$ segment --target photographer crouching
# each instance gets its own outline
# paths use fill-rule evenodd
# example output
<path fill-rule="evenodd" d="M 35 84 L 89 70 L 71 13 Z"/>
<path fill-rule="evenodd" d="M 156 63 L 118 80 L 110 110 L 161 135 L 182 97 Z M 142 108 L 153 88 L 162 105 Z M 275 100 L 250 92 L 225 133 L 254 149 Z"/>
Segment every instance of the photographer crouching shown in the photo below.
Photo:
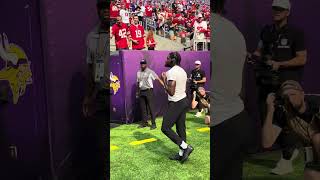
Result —
<path fill-rule="evenodd" d="M 258 94 L 259 115 L 263 120 L 266 116 L 266 107 L 265 100 L 269 93 L 278 91 L 279 88 L 282 83 L 288 80 L 294 80 L 300 82 L 303 76 L 304 70 L 304 66 L 307 60 L 307 51 L 305 45 L 303 30 L 289 23 L 289 17 L 292 10 L 291 5 L 289 0 L 273 0 L 272 6 L 272 14 L 273 24 L 264 27 L 261 32 L 258 47 L 251 58 L 255 60 L 255 66 Z M 296 141 L 285 129 L 279 136 L 278 144 L 282 147 L 282 155 L 275 168 L 271 169 L 271 173 L 278 175 L 284 175 L 293 172 L 292 162 L 297 156 L 299 152 L 296 148 Z"/>
<path fill-rule="evenodd" d="M 316 96 L 305 96 L 303 89 L 298 82 L 292 80 L 288 80 L 281 85 L 277 94 L 273 93 L 269 94 L 266 101 L 267 105 L 267 114 L 262 129 L 262 144 L 264 148 L 268 148 L 272 146 L 281 132 L 287 127 L 300 141 L 305 146 L 306 163 L 304 173 L 304 180 L 320 180 L 320 165 L 319 161 L 320 155 L 320 109 L 320 98 Z M 306 149 L 312 149 L 311 151 Z"/>
<path fill-rule="evenodd" d="M 198 108 L 199 109 L 204 109 L 206 113 L 205 118 L 205 124 L 208 125 L 210 124 L 210 96 L 206 94 L 206 92 L 204 88 L 203 87 L 199 87 L 198 90 L 198 92 L 194 91 L 193 94 L 192 105 L 192 109 Z"/>

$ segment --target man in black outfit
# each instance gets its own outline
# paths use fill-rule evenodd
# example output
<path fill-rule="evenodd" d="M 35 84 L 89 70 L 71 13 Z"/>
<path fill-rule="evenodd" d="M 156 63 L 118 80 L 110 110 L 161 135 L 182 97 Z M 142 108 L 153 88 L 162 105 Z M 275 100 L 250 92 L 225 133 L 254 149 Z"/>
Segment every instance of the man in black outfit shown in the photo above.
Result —
<path fill-rule="evenodd" d="M 262 131 L 262 146 L 269 149 L 275 142 L 277 138 L 284 129 L 289 130 L 307 149 L 311 149 L 311 151 L 305 151 L 306 159 L 305 163 L 304 178 L 306 180 L 316 180 L 320 179 L 320 100 L 319 96 L 313 95 L 305 95 L 302 87 L 297 81 L 289 80 L 283 83 L 277 93 L 270 93 L 268 96 L 266 101 L 267 105 L 267 115 L 264 121 Z M 306 158 L 311 157 L 313 158 Z"/>
<path fill-rule="evenodd" d="M 181 57 L 178 52 L 173 52 L 168 55 L 165 66 L 170 68 L 170 70 L 162 74 L 162 78 L 164 83 L 164 87 L 168 95 L 168 108 L 163 117 L 163 121 L 161 130 L 167 137 L 171 139 L 174 143 L 178 145 L 180 149 L 179 153 L 176 154 L 169 158 L 172 160 L 177 160 L 183 163 L 186 161 L 193 150 L 193 146 L 186 144 L 186 127 L 185 123 L 186 119 L 186 113 L 190 106 L 188 101 L 186 97 L 186 89 L 187 75 L 184 69 L 180 67 Z M 173 131 L 172 128 L 176 124 L 176 132 Z"/>
<path fill-rule="evenodd" d="M 140 99 L 139 100 L 142 116 L 142 122 L 139 127 L 139 128 L 143 128 L 148 126 L 148 121 L 147 123 L 148 117 L 148 110 L 149 110 L 151 117 L 152 127 L 151 125 L 151 130 L 156 128 L 155 115 L 153 104 L 153 82 L 154 80 L 158 80 L 161 85 L 164 86 L 164 84 L 162 81 L 154 71 L 147 67 L 147 61 L 143 58 L 140 62 L 141 69 L 137 72 L 137 92 L 136 97 Z"/>
<path fill-rule="evenodd" d="M 205 72 L 201 69 L 201 61 L 197 60 L 196 62 L 195 60 L 195 69 L 192 70 L 189 80 L 190 80 L 190 83 L 191 95 L 195 92 L 199 92 L 197 91 L 199 87 L 204 87 L 206 80 L 206 76 Z M 196 117 L 200 117 L 203 109 L 202 108 L 198 106 L 198 111 L 196 115 Z"/>
<path fill-rule="evenodd" d="M 198 93 L 197 94 L 195 90 L 193 93 L 193 95 L 192 104 L 191 102 L 192 107 L 190 108 L 194 109 L 196 108 L 205 109 L 206 115 L 205 120 L 205 124 L 208 125 L 210 124 L 210 96 L 208 95 L 203 87 L 199 87 L 198 89 Z"/>
<path fill-rule="evenodd" d="M 277 91 L 279 88 L 280 84 L 287 80 L 294 80 L 300 82 L 303 76 L 303 71 L 306 60 L 306 54 L 307 54 L 304 41 L 304 35 L 302 31 L 296 27 L 288 23 L 288 19 L 291 9 L 290 0 L 274 0 L 272 4 L 272 13 L 274 24 L 265 26 L 262 31 L 258 47 L 254 54 L 254 58 L 261 64 L 265 64 L 270 66 L 270 70 L 265 70 L 269 73 L 264 73 L 257 71 L 257 76 L 258 98 L 260 114 L 260 119 L 264 119 L 266 115 L 266 105 L 265 100 L 269 93 Z M 293 159 L 297 157 L 298 151 L 296 148 L 296 139 L 287 131 L 282 131 L 278 141 L 283 149 L 281 158 L 276 167 L 270 171 L 271 173 L 281 175 L 289 173 L 293 171 L 292 164 Z"/>

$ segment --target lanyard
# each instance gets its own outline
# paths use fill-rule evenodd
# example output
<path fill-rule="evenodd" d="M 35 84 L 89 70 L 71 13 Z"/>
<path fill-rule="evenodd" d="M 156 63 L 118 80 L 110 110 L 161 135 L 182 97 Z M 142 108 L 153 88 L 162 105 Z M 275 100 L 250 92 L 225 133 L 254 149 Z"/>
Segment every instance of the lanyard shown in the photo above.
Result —
<path fill-rule="evenodd" d="M 101 33 L 99 33 L 99 37 L 97 43 L 97 52 L 98 58 L 99 58 L 105 57 L 107 50 L 106 52 L 107 48 L 107 42 L 104 42 L 104 38 L 102 38 Z"/>

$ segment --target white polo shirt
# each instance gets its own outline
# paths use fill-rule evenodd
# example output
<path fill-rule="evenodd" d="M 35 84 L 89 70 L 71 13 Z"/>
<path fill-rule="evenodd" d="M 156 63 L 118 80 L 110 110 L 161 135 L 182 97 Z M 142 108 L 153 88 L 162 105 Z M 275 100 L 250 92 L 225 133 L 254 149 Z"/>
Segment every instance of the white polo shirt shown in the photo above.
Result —
<path fill-rule="evenodd" d="M 170 70 L 166 72 L 167 80 L 168 81 L 173 80 L 171 81 L 176 81 L 176 85 L 175 92 L 173 96 L 170 96 L 168 93 L 168 100 L 171 101 L 176 102 L 186 97 L 186 88 L 187 78 L 187 74 L 184 69 L 179 66 L 175 66 L 170 69 Z"/>

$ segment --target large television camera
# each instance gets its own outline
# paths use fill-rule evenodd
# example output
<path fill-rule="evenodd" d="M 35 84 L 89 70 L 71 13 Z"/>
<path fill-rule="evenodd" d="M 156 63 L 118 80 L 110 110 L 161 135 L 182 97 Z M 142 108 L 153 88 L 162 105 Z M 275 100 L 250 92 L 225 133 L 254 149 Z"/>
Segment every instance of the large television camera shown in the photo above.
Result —
<path fill-rule="evenodd" d="M 258 86 L 279 87 L 280 85 L 280 79 L 279 72 L 273 70 L 271 65 L 267 64 L 267 61 L 271 58 L 267 56 L 258 57 L 260 56 L 258 56 L 252 55 L 249 59 L 249 61 L 254 62 L 254 69 L 256 76 L 256 82 Z"/>

